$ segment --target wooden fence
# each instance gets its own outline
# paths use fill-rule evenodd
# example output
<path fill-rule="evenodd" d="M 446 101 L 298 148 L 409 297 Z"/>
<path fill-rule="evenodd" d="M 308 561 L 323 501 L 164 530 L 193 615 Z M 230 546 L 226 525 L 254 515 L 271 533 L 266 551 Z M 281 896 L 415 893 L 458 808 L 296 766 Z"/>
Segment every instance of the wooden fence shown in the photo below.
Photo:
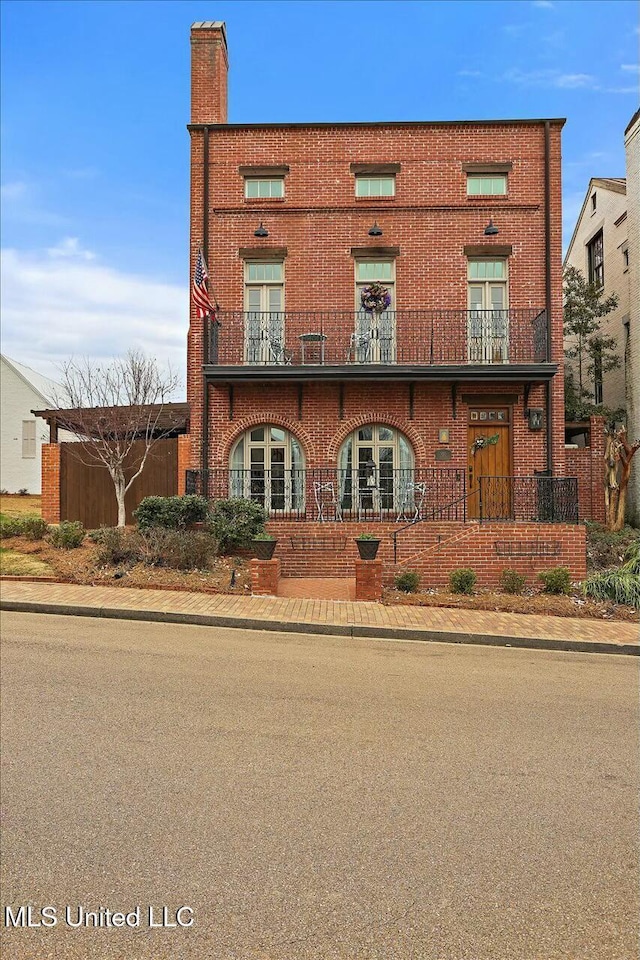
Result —
<path fill-rule="evenodd" d="M 113 482 L 105 467 L 82 462 L 78 457 L 79 443 L 60 443 L 60 520 L 80 520 L 87 529 L 95 529 L 103 525 L 115 526 L 117 522 L 117 507 Z M 178 491 L 178 442 L 176 438 L 159 440 L 152 449 L 142 474 L 135 480 L 126 497 L 126 524 L 134 524 L 133 511 L 144 497 L 153 495 L 164 496 L 176 495 Z M 134 463 L 142 450 L 144 441 L 135 441 L 128 462 Z M 130 478 L 137 465 L 125 469 L 125 476 Z"/>

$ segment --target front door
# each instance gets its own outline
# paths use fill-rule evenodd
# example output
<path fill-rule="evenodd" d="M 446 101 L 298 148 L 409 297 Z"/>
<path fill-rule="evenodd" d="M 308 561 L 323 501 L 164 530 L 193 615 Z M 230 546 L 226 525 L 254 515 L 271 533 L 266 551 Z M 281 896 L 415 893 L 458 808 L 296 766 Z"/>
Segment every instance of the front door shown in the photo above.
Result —
<path fill-rule="evenodd" d="M 512 516 L 511 462 L 510 407 L 474 407 L 469 410 L 468 439 L 468 517 L 472 519 L 508 519 Z M 480 490 L 480 477 L 485 478 Z"/>

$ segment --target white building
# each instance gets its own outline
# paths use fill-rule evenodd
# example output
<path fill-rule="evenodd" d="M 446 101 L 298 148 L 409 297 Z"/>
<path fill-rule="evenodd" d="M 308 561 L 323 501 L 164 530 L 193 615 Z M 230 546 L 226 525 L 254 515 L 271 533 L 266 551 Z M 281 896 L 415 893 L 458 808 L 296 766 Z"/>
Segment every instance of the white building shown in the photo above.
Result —
<path fill-rule="evenodd" d="M 26 366 L 0 354 L 0 391 L 1 413 L 0 440 L 0 489 L 12 494 L 25 489 L 30 494 L 39 494 L 41 490 L 41 444 L 49 441 L 49 433 L 46 423 L 41 419 L 35 417 L 31 410 L 54 406 L 56 394 L 60 392 L 59 385 Z"/>
<path fill-rule="evenodd" d="M 587 385 L 591 391 L 596 404 L 603 404 L 613 410 L 626 408 L 626 395 L 629 378 L 627 351 L 629 339 L 630 260 L 628 245 L 628 206 L 626 182 L 624 178 L 592 178 L 565 258 L 565 265 L 577 268 L 588 281 L 603 287 L 605 298 L 615 293 L 619 305 L 601 321 L 602 334 L 615 337 L 621 364 L 617 369 L 603 372 L 595 370 Z M 573 367 L 577 382 L 576 360 L 567 360 L 567 367 Z M 573 346 L 570 338 L 565 338 L 565 347 Z"/>

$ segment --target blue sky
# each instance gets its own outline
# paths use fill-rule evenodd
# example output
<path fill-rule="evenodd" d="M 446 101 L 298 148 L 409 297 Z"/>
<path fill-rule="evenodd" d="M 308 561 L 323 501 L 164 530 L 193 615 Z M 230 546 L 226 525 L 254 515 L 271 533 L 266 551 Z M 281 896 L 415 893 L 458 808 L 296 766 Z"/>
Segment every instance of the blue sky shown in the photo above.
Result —
<path fill-rule="evenodd" d="M 623 131 L 638 104 L 638 6 L 635 0 L 476 0 L 469 2 L 234 2 L 72 2 L 5 0 L 2 4 L 2 208 L 3 352 L 48 373 L 71 353 L 108 357 L 136 345 L 183 370 L 188 306 L 188 199 L 189 29 L 192 20 L 226 20 L 231 64 L 229 112 L 230 122 L 406 120 L 565 117 L 563 177 L 566 239 L 570 234 L 591 176 L 624 176 Z"/>

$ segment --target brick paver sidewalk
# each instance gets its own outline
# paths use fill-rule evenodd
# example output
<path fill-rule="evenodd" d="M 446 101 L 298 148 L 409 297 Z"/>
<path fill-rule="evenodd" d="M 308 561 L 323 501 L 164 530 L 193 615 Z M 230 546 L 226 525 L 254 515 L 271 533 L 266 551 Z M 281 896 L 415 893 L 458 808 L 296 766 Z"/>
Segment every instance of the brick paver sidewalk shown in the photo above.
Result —
<path fill-rule="evenodd" d="M 596 649 L 608 644 L 612 649 L 640 647 L 638 624 L 529 615 L 409 606 L 384 606 L 378 603 L 204 594 L 111 587 L 84 586 L 50 583 L 2 581 L 0 603 L 5 609 L 34 604 L 51 613 L 82 613 L 90 615 L 176 620 L 185 617 L 187 621 L 272 629 L 280 627 L 292 629 L 293 624 L 317 632 L 369 636 L 386 636 L 410 639 L 412 635 L 419 639 L 462 639 L 472 642 L 496 643 L 521 640 L 524 646 L 529 641 L 539 641 L 538 646 L 566 644 L 570 647 L 579 644 Z"/>

